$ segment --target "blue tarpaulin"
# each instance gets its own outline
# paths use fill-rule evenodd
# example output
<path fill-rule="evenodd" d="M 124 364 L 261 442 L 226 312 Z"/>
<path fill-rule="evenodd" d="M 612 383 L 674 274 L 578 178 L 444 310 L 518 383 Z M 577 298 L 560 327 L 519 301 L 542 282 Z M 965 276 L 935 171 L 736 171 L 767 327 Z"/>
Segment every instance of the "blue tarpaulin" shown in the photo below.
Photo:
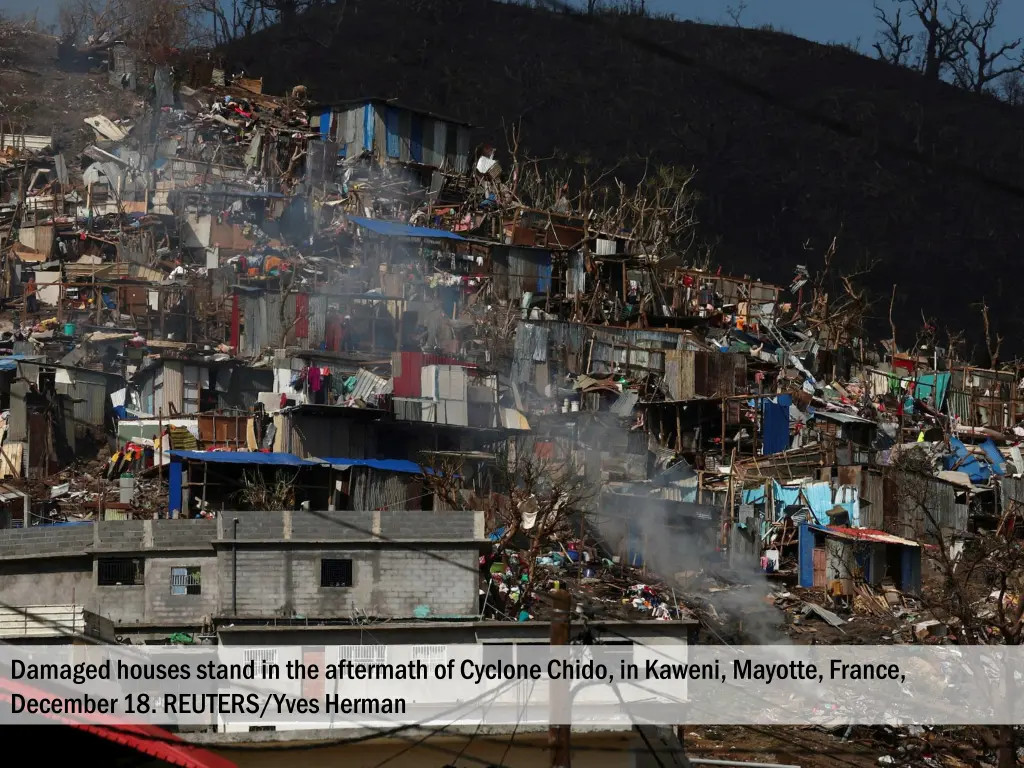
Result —
<path fill-rule="evenodd" d="M 364 106 L 363 122 L 364 120 L 364 151 L 372 151 L 374 147 L 375 109 L 371 103 Z"/>
<path fill-rule="evenodd" d="M 387 459 L 360 459 L 338 458 L 326 458 L 321 461 L 337 469 L 346 469 L 353 466 L 362 467 L 368 467 L 375 470 L 400 473 L 417 474 L 433 474 L 432 470 L 425 468 L 410 460 Z"/>
<path fill-rule="evenodd" d="M 350 216 L 350 221 L 376 234 L 387 237 L 402 237 L 424 239 L 447 239 L 459 241 L 465 241 L 464 237 L 448 231 L 408 225 L 400 222 L 387 221 L 354 216 Z"/>
<path fill-rule="evenodd" d="M 1001 453 L 995 443 L 992 439 L 988 439 L 980 445 L 988 458 L 993 470 L 997 475 L 1004 476 L 1006 473 L 1005 468 L 1006 460 Z"/>
<path fill-rule="evenodd" d="M 15 370 L 17 366 L 17 361 L 24 360 L 25 356 L 21 354 L 14 354 L 0 358 L 0 371 L 6 371 Z"/>
<path fill-rule="evenodd" d="M 791 400 L 790 395 L 780 395 L 775 399 L 763 399 L 763 409 L 764 413 L 763 428 L 764 432 L 763 437 L 764 455 L 776 454 L 786 451 L 789 447 L 789 420 Z"/>
<path fill-rule="evenodd" d="M 201 451 L 173 450 L 169 452 L 172 459 L 231 464 L 249 464 L 269 466 L 291 466 L 295 467 L 310 466 L 317 466 L 318 462 L 306 460 L 288 453 L 239 452 L 221 451 Z"/>
<path fill-rule="evenodd" d="M 401 141 L 400 130 L 400 115 L 398 109 L 392 107 L 388 107 L 385 114 L 386 126 L 386 148 L 388 156 L 395 159 L 400 158 L 401 153 L 400 148 Z"/>
<path fill-rule="evenodd" d="M 419 163 L 423 163 L 423 129 L 424 125 L 423 116 L 413 113 L 411 121 L 410 157 L 413 162 Z"/>
<path fill-rule="evenodd" d="M 966 473 L 973 484 L 984 484 L 992 474 L 991 468 L 970 453 L 962 442 L 955 438 L 950 438 L 950 444 L 954 452 L 945 458 L 944 465 L 945 470 L 955 470 Z"/>

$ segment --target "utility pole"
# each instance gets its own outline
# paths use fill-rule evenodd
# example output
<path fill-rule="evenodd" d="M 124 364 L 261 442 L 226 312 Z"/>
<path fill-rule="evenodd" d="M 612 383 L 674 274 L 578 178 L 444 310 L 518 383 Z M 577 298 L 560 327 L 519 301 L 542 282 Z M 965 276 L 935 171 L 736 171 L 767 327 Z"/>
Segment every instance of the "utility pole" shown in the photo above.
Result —
<path fill-rule="evenodd" d="M 556 722 L 567 718 L 570 711 L 570 696 L 569 681 L 563 678 L 549 683 L 550 709 L 549 744 L 552 768 L 570 768 L 570 741 L 571 725 L 567 723 L 563 724 Z M 568 646 L 570 641 L 571 595 L 567 590 L 552 591 L 554 617 L 551 623 L 550 644 L 553 648 L 559 646 Z"/>

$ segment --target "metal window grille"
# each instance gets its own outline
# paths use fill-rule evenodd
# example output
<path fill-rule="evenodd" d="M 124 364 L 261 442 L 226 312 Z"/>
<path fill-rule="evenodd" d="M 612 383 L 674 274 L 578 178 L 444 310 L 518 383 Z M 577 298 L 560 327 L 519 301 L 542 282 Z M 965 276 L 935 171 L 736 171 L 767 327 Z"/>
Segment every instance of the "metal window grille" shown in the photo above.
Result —
<path fill-rule="evenodd" d="M 353 571 L 351 559 L 323 559 L 321 563 L 321 587 L 351 587 L 353 583 Z"/>
<path fill-rule="evenodd" d="M 361 665 L 382 664 L 387 662 L 387 647 L 383 645 L 360 645 L 356 646 L 338 646 L 339 661 L 349 661 L 356 665 Z"/>
<path fill-rule="evenodd" d="M 197 595 L 201 594 L 201 567 L 175 567 L 171 569 L 171 595 Z"/>
<path fill-rule="evenodd" d="M 447 663 L 448 659 L 447 647 L 443 645 L 427 645 L 423 646 L 413 646 L 412 651 L 412 661 L 421 661 L 429 666 Z"/>
<path fill-rule="evenodd" d="M 127 586 L 144 584 L 144 567 L 142 559 L 99 559 L 98 564 L 98 586 Z"/>
<path fill-rule="evenodd" d="M 278 662 L 278 649 L 245 649 L 243 652 L 243 660 L 246 664 L 253 662 L 258 677 L 263 680 L 263 664 L 276 665 Z"/>

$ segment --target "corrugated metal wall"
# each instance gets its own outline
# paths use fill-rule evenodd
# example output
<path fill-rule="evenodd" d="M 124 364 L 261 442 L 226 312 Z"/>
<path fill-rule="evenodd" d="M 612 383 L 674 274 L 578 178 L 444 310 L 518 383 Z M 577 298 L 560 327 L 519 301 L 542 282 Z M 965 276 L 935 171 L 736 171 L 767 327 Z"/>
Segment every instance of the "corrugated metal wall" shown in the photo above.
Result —
<path fill-rule="evenodd" d="M 390 472 L 377 471 L 367 467 L 353 467 L 350 471 L 350 497 L 352 510 L 402 510 L 406 508 L 409 480 L 414 476 Z"/>
<path fill-rule="evenodd" d="M 546 362 L 548 344 L 564 350 L 570 370 L 575 367 L 579 373 L 609 374 L 616 364 L 634 371 L 643 369 L 660 373 L 665 370 L 665 351 L 692 348 L 695 344 L 689 337 L 676 333 L 643 330 L 589 326 L 558 321 L 546 322 L 529 321 L 518 324 L 513 351 L 513 376 L 517 382 L 532 381 L 533 362 Z M 716 360 L 710 364 L 714 382 L 745 380 L 745 358 L 737 353 L 703 353 L 731 358 L 723 361 Z M 730 394 L 736 389 L 734 384 L 728 390 Z M 585 369 L 589 359 L 589 371 Z"/>
<path fill-rule="evenodd" d="M 393 353 L 392 360 L 393 394 L 398 398 L 421 398 L 422 386 L 421 374 L 423 366 L 432 365 L 460 365 L 474 370 L 476 365 L 469 365 L 452 357 L 411 351 Z"/>
<path fill-rule="evenodd" d="M 422 152 L 423 158 L 422 162 L 426 165 L 439 168 L 444 164 L 444 142 L 445 132 L 442 124 L 435 120 L 426 117 L 423 119 L 422 136 L 423 147 Z M 441 130 L 437 129 L 440 124 Z"/>
<path fill-rule="evenodd" d="M 387 126 L 387 107 L 382 105 L 373 107 L 373 118 L 374 122 L 373 135 L 373 150 L 375 158 L 384 159 L 387 157 L 387 143 L 388 139 Z"/>
<path fill-rule="evenodd" d="M 884 530 L 884 478 L 880 472 L 860 470 L 860 519 L 862 527 L 878 530 Z"/>
<path fill-rule="evenodd" d="M 665 352 L 665 382 L 673 399 L 686 400 L 698 397 L 715 397 L 730 396 L 743 391 L 746 383 L 746 358 L 743 354 L 684 350 L 670 350 Z"/>
<path fill-rule="evenodd" d="M 385 116 L 386 130 L 386 149 L 387 157 L 393 159 L 401 159 L 400 122 L 400 110 L 392 106 L 383 107 Z"/>
<path fill-rule="evenodd" d="M 433 146 L 436 159 L 436 165 L 440 168 L 444 166 L 447 158 L 447 136 L 448 132 L 446 123 L 438 120 L 433 120 L 433 128 L 434 142 Z"/>
<path fill-rule="evenodd" d="M 5 441 L 10 442 L 23 442 L 27 440 L 28 430 L 27 409 L 25 400 L 28 390 L 28 383 L 17 379 L 11 383 L 10 402 L 10 410 Z M 18 370 L 21 372 L 21 365 Z"/>
<path fill-rule="evenodd" d="M 518 302 L 525 292 L 542 293 L 550 290 L 551 276 L 551 251 L 515 246 L 494 246 L 491 251 L 493 265 L 495 294 L 498 299 Z"/>
<path fill-rule="evenodd" d="M 184 413 L 183 405 L 184 393 L 184 377 L 183 364 L 178 361 L 168 361 L 163 364 L 162 398 L 157 398 L 159 402 L 155 403 L 158 409 L 162 408 L 165 414 L 171 413 L 173 408 L 175 413 Z"/>
<path fill-rule="evenodd" d="M 54 229 L 54 225 L 51 224 L 47 225 L 35 225 L 35 250 L 42 254 L 48 259 L 52 253 L 55 236 Z"/>
<path fill-rule="evenodd" d="M 670 350 L 665 353 L 665 382 L 672 400 L 685 400 L 693 398 L 695 394 L 694 367 L 692 363 L 692 357 L 693 353 L 681 350 Z"/>
<path fill-rule="evenodd" d="M 74 401 L 73 408 L 74 419 L 76 423 L 100 427 L 104 427 L 108 393 L 107 378 L 101 374 L 77 369 L 73 370 L 66 369 L 71 380 L 71 384 L 61 383 L 56 384 L 57 393 L 71 397 Z"/>
<path fill-rule="evenodd" d="M 290 444 L 287 450 L 301 458 L 313 457 L 322 458 L 372 458 L 377 455 L 376 436 L 376 428 L 371 424 L 365 424 L 349 418 L 326 418 L 305 414 L 292 414 L 287 417 Z"/>
<path fill-rule="evenodd" d="M 470 134 L 468 129 L 463 127 L 459 127 L 457 133 L 456 159 L 455 164 L 455 171 L 459 173 L 465 173 L 468 171 L 470 146 Z"/>
<path fill-rule="evenodd" d="M 953 485 L 931 477 L 908 473 L 894 472 L 890 477 L 894 484 L 898 514 L 896 529 L 890 532 L 909 538 L 921 538 L 934 533 L 936 525 L 947 531 L 967 531 L 969 512 L 966 504 L 958 504 L 956 500 L 957 490 Z"/>
<path fill-rule="evenodd" d="M 268 343 L 268 338 L 266 316 L 266 304 L 261 295 L 244 294 L 244 331 L 241 345 L 243 354 L 247 356 L 257 355 Z"/>

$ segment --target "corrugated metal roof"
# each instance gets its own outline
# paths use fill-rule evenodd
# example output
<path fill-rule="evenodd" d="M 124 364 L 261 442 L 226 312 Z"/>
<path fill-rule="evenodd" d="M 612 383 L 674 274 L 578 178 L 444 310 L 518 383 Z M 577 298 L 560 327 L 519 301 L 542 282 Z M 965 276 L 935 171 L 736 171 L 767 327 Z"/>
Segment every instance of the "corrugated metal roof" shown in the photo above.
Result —
<path fill-rule="evenodd" d="M 632 411 L 639 399 L 639 393 L 634 390 L 629 390 L 622 393 L 610 409 L 612 413 L 622 417 L 627 417 L 631 415 Z"/>
<path fill-rule="evenodd" d="M 48 148 L 52 142 L 52 137 L 50 136 L 23 134 L 13 134 L 0 132 L 0 149 L 13 148 L 19 150 L 25 150 L 38 151 Z"/>
<path fill-rule="evenodd" d="M 870 420 L 842 412 L 822 411 L 816 411 L 815 416 L 835 421 L 841 424 L 866 424 L 873 425 L 876 423 Z"/>
<path fill-rule="evenodd" d="M 422 239 L 446 239 L 464 241 L 463 237 L 452 232 L 408 225 L 399 222 L 387 221 L 351 216 L 349 220 L 359 226 L 384 237 L 402 237 Z"/>
<path fill-rule="evenodd" d="M 17 367 L 17 361 L 25 359 L 25 355 L 16 354 L 3 357 L 0 357 L 0 371 L 6 371 L 15 370 Z"/>
<path fill-rule="evenodd" d="M 172 450 L 170 454 L 172 459 L 218 463 L 288 466 L 317 466 L 319 462 L 306 460 L 289 453 L 238 452 L 220 451 L 194 451 Z"/>
<path fill-rule="evenodd" d="M 356 381 L 352 396 L 367 402 L 383 393 L 389 382 L 390 381 L 374 374 L 364 369 L 360 368 L 356 374 Z"/>
<path fill-rule="evenodd" d="M 922 546 L 917 542 L 899 537 L 882 531 L 862 528 L 837 527 L 828 527 L 809 525 L 812 529 L 841 538 L 852 540 L 861 540 L 889 544 L 896 544 L 913 547 Z"/>

